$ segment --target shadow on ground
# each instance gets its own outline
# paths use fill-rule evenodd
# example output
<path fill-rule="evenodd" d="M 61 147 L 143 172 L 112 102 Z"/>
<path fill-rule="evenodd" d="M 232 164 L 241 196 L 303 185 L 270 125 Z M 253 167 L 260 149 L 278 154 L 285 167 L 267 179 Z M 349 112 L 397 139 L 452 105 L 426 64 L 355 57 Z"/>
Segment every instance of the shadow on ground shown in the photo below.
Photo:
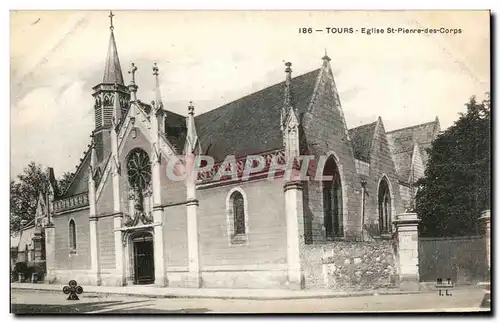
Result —
<path fill-rule="evenodd" d="M 31 314 L 80 314 L 103 310 L 107 311 L 95 314 L 144 314 L 148 313 L 152 314 L 169 313 L 175 314 L 176 313 L 203 313 L 211 311 L 207 308 L 191 309 L 167 310 L 148 308 L 134 308 L 126 309 L 106 310 L 108 307 L 115 305 L 130 305 L 130 307 L 140 306 L 140 303 L 149 302 L 146 300 L 139 301 L 132 301 L 128 302 L 118 301 L 107 301 L 88 303 L 79 303 L 60 305 L 34 304 L 11 304 L 11 312 L 16 315 Z"/>

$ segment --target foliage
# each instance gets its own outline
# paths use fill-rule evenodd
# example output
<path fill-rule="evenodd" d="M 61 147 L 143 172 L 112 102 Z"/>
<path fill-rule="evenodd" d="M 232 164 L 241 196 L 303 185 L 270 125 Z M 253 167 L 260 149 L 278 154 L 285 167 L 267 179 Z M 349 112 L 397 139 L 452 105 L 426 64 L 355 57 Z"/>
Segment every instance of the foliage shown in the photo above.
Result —
<path fill-rule="evenodd" d="M 70 172 L 64 172 L 61 177 L 58 181 L 58 187 L 61 194 L 65 192 L 68 188 L 73 178 L 73 174 Z"/>
<path fill-rule="evenodd" d="M 43 171 L 41 166 L 32 161 L 24 169 L 23 173 L 18 175 L 16 181 L 11 180 L 10 185 L 10 227 L 11 233 L 15 233 L 19 231 L 21 227 L 21 221 L 26 220 L 28 224 L 35 216 L 38 197 L 40 192 L 45 193 L 47 192 L 49 186 L 49 182 L 47 173 Z"/>
<path fill-rule="evenodd" d="M 478 218 L 482 211 L 490 208 L 491 185 L 490 180 L 490 144 L 491 126 L 490 107 L 489 100 L 479 104 L 473 96 L 467 104 L 467 112 L 461 114 L 457 121 L 434 141 L 431 148 L 427 150 L 429 157 L 424 177 L 416 183 L 420 188 L 417 195 L 416 210 L 422 220 L 419 228 L 421 236 L 448 236 L 471 235 L 479 234 Z"/>

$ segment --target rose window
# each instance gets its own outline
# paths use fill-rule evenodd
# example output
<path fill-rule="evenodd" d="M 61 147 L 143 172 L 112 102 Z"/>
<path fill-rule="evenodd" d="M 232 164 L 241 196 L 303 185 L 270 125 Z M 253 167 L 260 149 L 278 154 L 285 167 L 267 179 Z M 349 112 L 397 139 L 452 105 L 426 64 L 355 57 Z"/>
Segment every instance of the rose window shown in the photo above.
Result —
<path fill-rule="evenodd" d="M 128 179 L 130 186 L 134 189 L 138 191 L 142 191 L 147 188 L 150 183 L 151 179 L 151 167 L 150 160 L 148 154 L 144 150 L 140 149 L 135 149 L 130 152 L 128 157 L 127 164 L 127 169 Z"/>

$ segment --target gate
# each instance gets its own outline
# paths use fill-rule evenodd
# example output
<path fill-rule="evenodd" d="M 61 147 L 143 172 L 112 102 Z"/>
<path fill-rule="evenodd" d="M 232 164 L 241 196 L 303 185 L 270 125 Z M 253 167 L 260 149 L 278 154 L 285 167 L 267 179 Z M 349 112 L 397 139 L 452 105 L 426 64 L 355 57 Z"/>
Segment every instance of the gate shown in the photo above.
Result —
<path fill-rule="evenodd" d="M 421 282 L 435 282 L 439 278 L 445 280 L 449 278 L 456 284 L 471 284 L 487 280 L 488 270 L 486 244 L 485 238 L 481 236 L 466 236 L 462 237 L 430 238 L 419 238 L 419 273 Z"/>

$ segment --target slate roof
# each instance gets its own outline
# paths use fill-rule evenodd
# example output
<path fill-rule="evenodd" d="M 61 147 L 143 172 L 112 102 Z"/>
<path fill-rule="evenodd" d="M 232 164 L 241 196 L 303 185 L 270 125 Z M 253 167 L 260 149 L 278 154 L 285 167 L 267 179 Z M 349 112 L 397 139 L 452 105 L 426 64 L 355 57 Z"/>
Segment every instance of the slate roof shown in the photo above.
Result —
<path fill-rule="evenodd" d="M 284 102 L 284 90 L 285 82 L 283 81 L 210 111 L 195 117 L 195 123 L 201 146 L 202 153 L 214 157 L 216 162 L 223 161 L 227 155 L 244 156 L 251 154 L 278 149 L 283 146 L 282 135 L 279 125 L 281 112 Z M 305 112 L 310 102 L 320 70 L 320 68 L 293 78 L 292 81 L 293 105 L 297 110 L 299 117 Z"/>
<path fill-rule="evenodd" d="M 375 122 L 368 124 L 362 125 L 348 130 L 355 158 L 370 163 L 370 154 L 371 146 L 374 135 L 377 122 Z"/>
<path fill-rule="evenodd" d="M 422 158 L 423 164 L 426 165 L 428 157 L 425 150 L 431 147 L 432 142 L 439 133 L 440 129 L 439 121 L 436 117 L 434 121 L 421 124 L 391 131 L 386 133 L 400 179 L 405 182 L 408 181 L 410 174 L 412 157 L 413 157 L 414 144 L 417 143 L 419 147 Z"/>
<path fill-rule="evenodd" d="M 113 84 L 117 84 L 124 85 L 123 77 L 120 63 L 119 59 L 115 40 L 113 31 L 111 31 L 107 56 L 105 64 L 105 68 L 104 72 L 103 81 L 102 83 Z"/>
<path fill-rule="evenodd" d="M 63 198 L 79 194 L 88 191 L 88 183 L 87 183 L 90 161 L 91 150 L 87 149 L 84 155 L 83 159 L 77 167 L 76 172 L 75 170 L 74 176 L 70 185 L 65 192 L 62 192 L 61 198 Z"/>
<path fill-rule="evenodd" d="M 184 147 L 187 132 L 186 121 L 186 117 L 167 110 L 166 112 L 165 125 L 166 139 L 175 147 L 178 154 L 182 154 Z"/>

